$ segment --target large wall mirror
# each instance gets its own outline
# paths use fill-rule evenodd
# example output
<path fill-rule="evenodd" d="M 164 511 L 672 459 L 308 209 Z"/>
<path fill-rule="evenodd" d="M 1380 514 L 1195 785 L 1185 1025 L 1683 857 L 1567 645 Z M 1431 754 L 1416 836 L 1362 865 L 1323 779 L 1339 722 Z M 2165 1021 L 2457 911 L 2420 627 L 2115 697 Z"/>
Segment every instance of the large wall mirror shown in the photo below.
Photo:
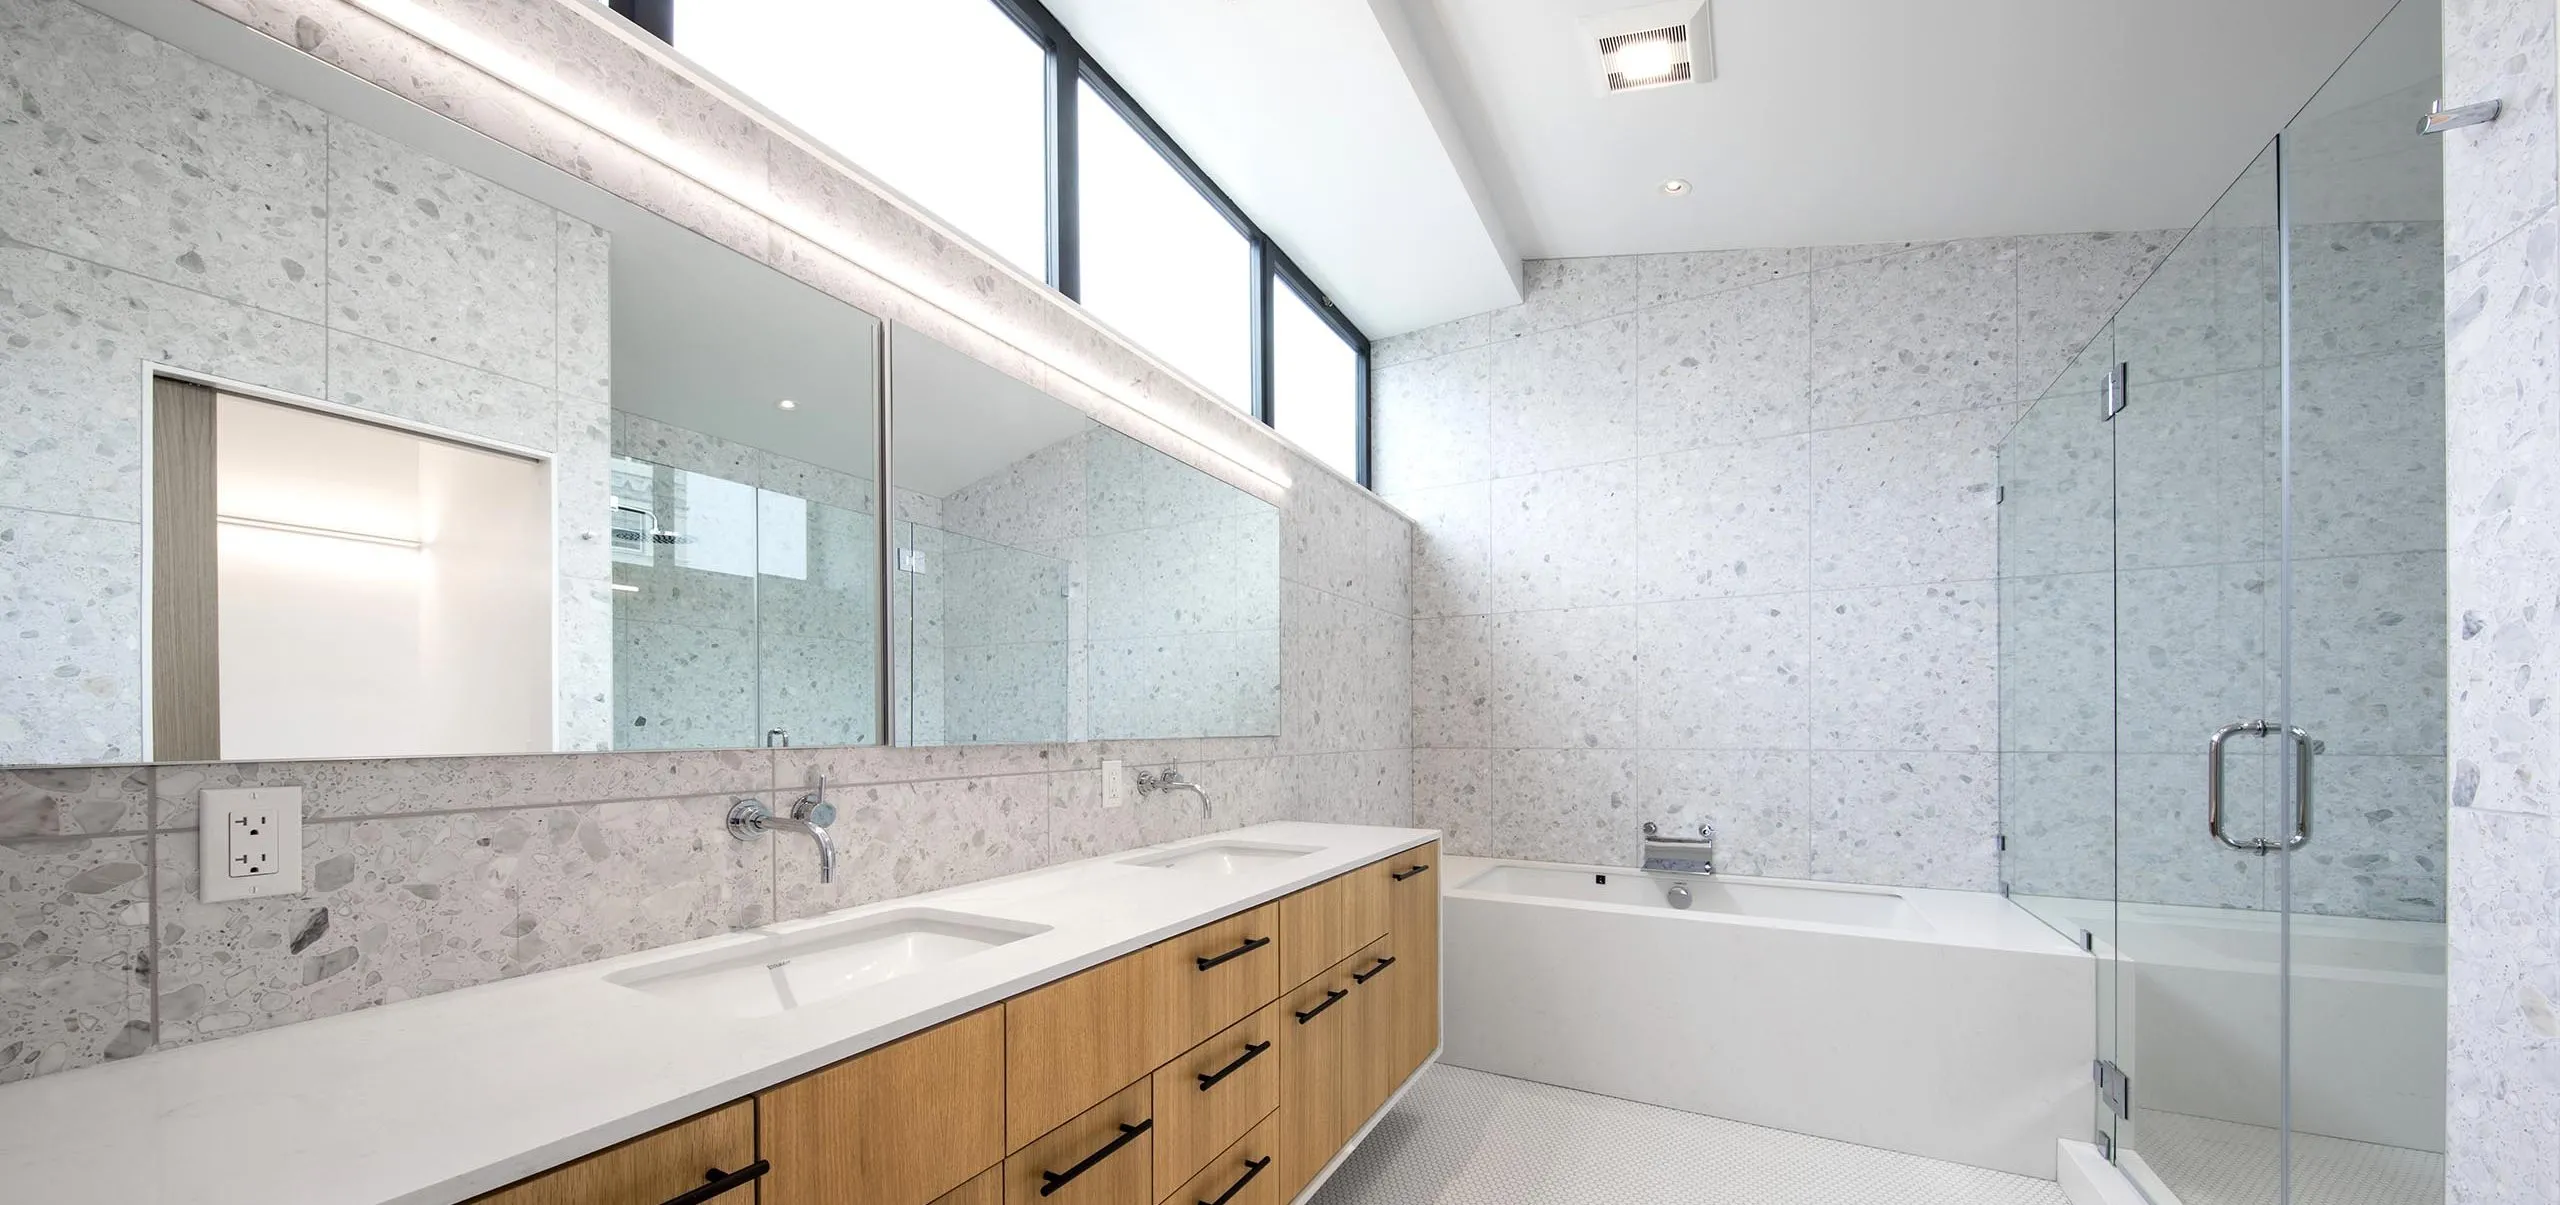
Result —
<path fill-rule="evenodd" d="M 918 745 L 1268 735 L 1279 731 L 1279 521 L 1276 508 L 1249 493 L 1087 417 L 1083 412 L 902 326 L 891 332 L 893 537 L 892 656 L 897 743 Z"/>
<path fill-rule="evenodd" d="M 0 152 L 12 166 L 0 304 L 0 610 L 8 616 L 0 764 L 280 759 L 867 743 L 881 739 L 878 323 L 864 313 L 533 160 L 190 5 L 31 0 L 6 52 L 14 77 L 45 112 L 0 125 Z"/>

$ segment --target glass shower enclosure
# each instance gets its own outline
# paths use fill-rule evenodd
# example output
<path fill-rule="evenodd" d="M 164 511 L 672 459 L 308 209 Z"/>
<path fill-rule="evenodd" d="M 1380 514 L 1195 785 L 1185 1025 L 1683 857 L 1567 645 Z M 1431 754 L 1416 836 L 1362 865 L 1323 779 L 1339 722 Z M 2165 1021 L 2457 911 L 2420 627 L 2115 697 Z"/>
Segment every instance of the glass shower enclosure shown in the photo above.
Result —
<path fill-rule="evenodd" d="M 2096 1140 L 2157 1205 L 2442 1201 L 2444 1191 L 2445 551 L 2441 147 L 2414 129 L 2438 91 L 2437 6 L 2404 0 L 2223 195 L 2005 439 L 2000 455 L 2003 890 L 2098 956 Z"/>

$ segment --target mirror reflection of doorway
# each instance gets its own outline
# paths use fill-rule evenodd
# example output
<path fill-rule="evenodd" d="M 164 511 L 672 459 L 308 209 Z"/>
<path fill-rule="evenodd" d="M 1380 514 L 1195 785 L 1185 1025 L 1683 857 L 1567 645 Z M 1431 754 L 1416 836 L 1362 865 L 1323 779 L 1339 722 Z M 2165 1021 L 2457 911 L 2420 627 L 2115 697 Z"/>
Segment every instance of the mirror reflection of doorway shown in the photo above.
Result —
<path fill-rule="evenodd" d="M 550 471 L 547 461 L 305 407 L 254 399 L 178 379 L 154 381 L 151 519 L 151 751 L 157 760 L 255 760 L 537 752 L 552 749 L 553 622 Z"/>

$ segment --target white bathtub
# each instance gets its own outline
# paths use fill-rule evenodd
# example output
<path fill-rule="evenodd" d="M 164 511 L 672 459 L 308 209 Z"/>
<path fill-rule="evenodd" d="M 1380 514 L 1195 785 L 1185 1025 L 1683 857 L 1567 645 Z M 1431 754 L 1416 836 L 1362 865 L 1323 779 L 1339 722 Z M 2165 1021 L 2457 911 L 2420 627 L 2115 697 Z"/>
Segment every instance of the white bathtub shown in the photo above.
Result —
<path fill-rule="evenodd" d="M 2139 1106 L 2262 1126 L 2278 1125 L 2276 1021 L 2280 1009 L 2277 915 L 2266 911 L 2151 904 L 2110 907 L 2103 901 L 2021 897 L 2019 902 L 2068 932 L 2086 928 L 2098 936 L 2100 953 L 2122 953 L 2118 1060 L 2132 1076 Z M 2296 1131 L 2438 1152 L 2444 1144 L 2446 1023 L 2445 926 L 2439 923 L 2298 915 L 2292 917 L 2293 1121 Z"/>
<path fill-rule="evenodd" d="M 1444 1061 L 1472 1068 L 1836 1139 L 2051 1179 L 2059 1138 L 2087 1139 L 2093 1120 L 2095 961 L 2048 926 L 1994 894 L 1649 874 L 1623 869 L 1450 857 L 1444 860 Z M 1665 899 L 1674 882 L 1691 888 L 1691 908 L 1676 911 Z"/>

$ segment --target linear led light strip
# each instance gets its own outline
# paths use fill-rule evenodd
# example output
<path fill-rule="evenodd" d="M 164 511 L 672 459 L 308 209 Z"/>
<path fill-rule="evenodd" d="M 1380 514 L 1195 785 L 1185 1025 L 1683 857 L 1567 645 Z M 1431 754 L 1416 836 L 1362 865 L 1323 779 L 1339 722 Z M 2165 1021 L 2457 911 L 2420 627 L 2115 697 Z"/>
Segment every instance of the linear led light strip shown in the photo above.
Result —
<path fill-rule="evenodd" d="M 420 540 L 241 516 L 217 515 L 217 524 L 234 527 L 348 541 L 409 550 L 422 550 L 426 544 Z"/>

